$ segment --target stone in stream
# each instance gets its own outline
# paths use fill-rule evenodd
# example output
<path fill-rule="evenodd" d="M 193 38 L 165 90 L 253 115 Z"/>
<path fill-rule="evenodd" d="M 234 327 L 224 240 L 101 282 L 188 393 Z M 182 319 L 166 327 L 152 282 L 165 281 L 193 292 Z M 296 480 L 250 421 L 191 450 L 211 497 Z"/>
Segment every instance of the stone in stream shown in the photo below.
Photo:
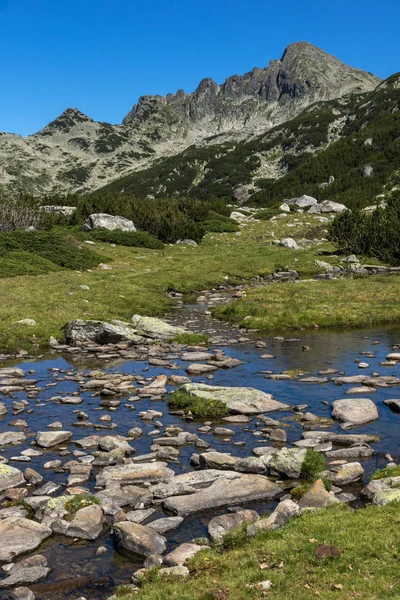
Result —
<path fill-rule="evenodd" d="M 275 531 L 279 529 L 288 522 L 288 521 L 301 514 L 301 507 L 290 499 L 287 499 L 280 502 L 272 514 L 267 519 L 261 519 L 247 527 L 247 537 L 252 537 L 263 531 Z"/>
<path fill-rule="evenodd" d="M 190 375 L 196 376 L 212 372 L 218 370 L 218 367 L 212 365 L 197 363 L 192 363 L 194 364 L 190 364 L 186 369 L 186 372 Z M 192 384 L 186 384 L 189 385 L 194 385 Z"/>
<path fill-rule="evenodd" d="M 206 361 L 210 360 L 214 358 L 214 355 L 210 353 L 206 352 L 186 352 L 181 355 L 181 360 L 186 361 L 193 362 Z"/>
<path fill-rule="evenodd" d="M 133 485 L 127 485 L 123 487 L 114 484 L 95 494 L 106 514 L 112 513 L 112 508 L 116 506 L 119 507 L 124 507 L 128 506 L 133 509 L 142 509 L 149 506 L 151 504 L 153 497 L 152 493 L 148 489 Z"/>
<path fill-rule="evenodd" d="M 393 361 L 391 360 L 400 362 L 400 352 L 391 352 L 393 353 L 389 353 L 386 357 L 386 360 Z"/>
<path fill-rule="evenodd" d="M 0 402 L 0 416 L 7 414 L 8 410 L 6 406 L 3 402 Z"/>
<path fill-rule="evenodd" d="M 5 464 L 0 464 L 0 492 L 3 492 L 11 488 L 14 488 L 24 484 L 25 480 L 23 473 L 18 469 Z"/>
<path fill-rule="evenodd" d="M 383 405 L 384 404 L 389 407 L 391 411 L 398 413 L 400 413 L 400 399 L 387 399 L 383 401 Z"/>
<path fill-rule="evenodd" d="M 197 383 L 190 383 L 179 388 L 189 394 L 205 400 L 215 400 L 225 404 L 228 412 L 249 415 L 281 410 L 286 410 L 290 408 L 288 405 L 275 400 L 272 395 L 253 388 L 241 387 L 220 387 Z"/>
<path fill-rule="evenodd" d="M 151 516 L 156 512 L 156 509 L 152 508 L 148 508 L 150 509 L 133 510 L 126 513 L 126 520 L 136 523 L 141 523 L 147 519 Z"/>
<path fill-rule="evenodd" d="M 24 584 L 33 584 L 38 582 L 46 577 L 51 570 L 47 567 L 47 559 L 43 556 L 38 554 L 24 559 L 15 564 L 11 563 L 11 567 L 7 571 L 7 577 L 0 581 L 0 588 L 4 588 Z"/>
<path fill-rule="evenodd" d="M 156 498 L 164 499 L 173 496 L 192 494 L 202 489 L 209 487 L 218 479 L 237 479 L 239 474 L 234 471 L 224 471 L 209 468 L 201 471 L 191 471 L 177 475 L 171 479 L 166 483 L 161 483 L 149 488 Z"/>
<path fill-rule="evenodd" d="M 92 505 L 79 509 L 71 522 L 62 519 L 54 521 L 52 525 L 53 531 L 70 537 L 93 541 L 99 537 L 103 529 L 103 512 L 100 506 L 94 504 Z"/>
<path fill-rule="evenodd" d="M 178 327 L 170 324 L 160 319 L 152 317 L 143 316 L 136 314 L 132 318 L 132 324 L 136 329 L 138 334 L 143 336 L 152 338 L 153 339 L 168 340 L 182 334 L 188 333 L 188 330 L 182 327 Z"/>
<path fill-rule="evenodd" d="M 266 467 L 270 459 L 268 456 L 257 457 L 251 456 L 253 457 L 246 457 L 238 460 L 235 466 L 235 470 L 242 473 L 265 474 L 266 472 Z"/>
<path fill-rule="evenodd" d="M 301 476 L 302 466 L 307 453 L 307 449 L 293 447 L 289 449 L 285 447 L 278 451 L 269 462 L 268 465 L 271 470 L 281 476 L 285 476 L 293 479 L 297 479 Z"/>
<path fill-rule="evenodd" d="M 332 443 L 349 446 L 360 443 L 370 443 L 374 442 L 379 441 L 379 437 L 374 435 L 368 434 L 339 434 L 334 432 L 320 431 L 309 431 L 303 433 L 302 436 L 305 439 L 317 439 L 323 442 L 327 441 L 331 441 Z"/>
<path fill-rule="evenodd" d="M 10 595 L 10 600 L 35 600 L 35 596 L 34 594 L 29 588 L 25 587 L 18 587 L 13 590 Z"/>
<path fill-rule="evenodd" d="M 68 431 L 56 431 L 52 432 L 38 432 L 36 438 L 36 442 L 38 446 L 45 448 L 49 448 L 60 444 L 69 441 L 72 437 L 72 432 Z"/>
<path fill-rule="evenodd" d="M 122 436 L 117 435 L 113 436 L 105 436 L 99 439 L 98 445 L 101 450 L 108 452 L 117 449 L 123 450 L 125 454 L 129 455 L 134 453 L 135 449 L 131 446 L 129 444 L 126 438 Z"/>
<path fill-rule="evenodd" d="M 25 377 L 26 374 L 24 370 L 20 368 L 12 367 L 6 367 L 4 368 L 0 368 L 0 378 L 21 378 Z"/>
<path fill-rule="evenodd" d="M 330 470 L 324 471 L 322 474 L 323 478 L 331 480 L 334 485 L 341 487 L 351 483 L 360 479 L 364 475 L 364 470 L 360 463 L 356 462 L 351 462 L 353 463 L 348 463 L 334 467 Z"/>
<path fill-rule="evenodd" d="M 199 552 L 205 549 L 209 549 L 209 546 L 201 546 L 196 544 L 190 543 L 183 543 L 176 548 L 171 552 L 165 556 L 164 560 L 164 564 L 170 567 L 175 567 L 182 566 L 190 560 L 194 556 Z"/>
<path fill-rule="evenodd" d="M 366 394 L 373 394 L 377 392 L 376 388 L 372 387 L 364 386 L 360 386 L 358 387 L 353 387 L 346 391 L 346 395 L 351 395 Z"/>
<path fill-rule="evenodd" d="M 373 421 L 379 418 L 378 410 L 374 402 L 366 398 L 357 398 L 353 399 L 345 399 L 337 400 L 332 403 L 332 417 L 342 423 L 341 427 L 346 428 L 363 424 Z"/>
<path fill-rule="evenodd" d="M 368 458 L 374 454 L 374 450 L 369 446 L 365 444 L 352 446 L 348 448 L 344 448 L 340 449 L 327 451 L 325 454 L 326 458 L 332 459 L 333 458 Z"/>
<path fill-rule="evenodd" d="M 105 487 L 111 483 L 116 482 L 123 485 L 131 484 L 156 483 L 167 481 L 175 475 L 174 471 L 170 469 L 162 462 L 152 462 L 154 463 L 131 464 L 107 467 L 97 474 L 96 479 L 96 484 L 101 487 Z"/>
<path fill-rule="evenodd" d="M 216 469 L 229 470 L 234 469 L 239 459 L 238 457 L 234 457 L 227 453 L 223 453 L 211 451 L 199 455 L 200 466 L 209 469 Z"/>
<path fill-rule="evenodd" d="M 13 561 L 15 557 L 31 551 L 35 549 L 48 537 L 52 534 L 52 530 L 46 526 L 25 518 L 15 517 L 10 517 L 0 521 L 0 562 L 7 562 Z"/>
<path fill-rule="evenodd" d="M 99 441 L 101 436 L 97 435 L 92 435 L 75 441 L 75 444 L 79 447 L 86 449 L 93 447 L 98 446 Z"/>
<path fill-rule="evenodd" d="M 77 319 L 69 322 L 65 328 L 65 342 L 70 345 L 75 345 L 85 341 L 91 341 L 101 345 L 117 343 L 130 340 L 139 342 L 144 341 L 142 337 L 137 335 L 136 329 L 133 325 L 119 321 L 114 321 L 110 323 L 96 320 L 81 320 Z"/>
<path fill-rule="evenodd" d="M 26 441 L 26 435 L 22 432 L 3 432 L 5 433 L 0 433 L 0 446 L 11 445 L 18 445 Z"/>
<path fill-rule="evenodd" d="M 163 505 L 166 510 L 180 516 L 190 515 L 199 512 L 210 509 L 256 501 L 264 501 L 274 499 L 282 493 L 282 489 L 262 475 L 242 475 L 237 473 L 237 478 L 231 479 L 218 479 L 210 486 L 191 495 L 177 496 L 164 500 Z"/>
<path fill-rule="evenodd" d="M 162 535 L 166 534 L 168 532 L 176 529 L 183 523 L 184 519 L 181 517 L 169 517 L 165 518 L 161 518 L 157 520 L 147 524 L 147 526 L 153 529 L 158 533 Z"/>
<path fill-rule="evenodd" d="M 144 526 L 133 522 L 126 521 L 115 523 L 112 532 L 112 540 L 116 548 L 122 548 L 140 556 L 148 557 L 154 554 L 163 554 L 166 549 L 166 540 L 155 531 L 149 527 Z"/>
<path fill-rule="evenodd" d="M 389 477 L 370 481 L 369 483 L 361 492 L 367 499 L 371 500 L 374 505 L 383 506 L 393 501 L 400 501 L 400 476 L 396 477 Z"/>
<path fill-rule="evenodd" d="M 236 512 L 218 516 L 211 519 L 208 525 L 208 532 L 212 540 L 217 543 L 220 543 L 225 535 L 236 528 L 245 523 L 250 523 L 258 520 L 260 517 L 256 511 L 243 509 Z"/>
<path fill-rule="evenodd" d="M 318 480 L 311 484 L 309 488 L 302 496 L 299 501 L 299 506 L 303 508 L 323 508 L 335 503 L 339 502 L 335 496 L 333 492 L 328 492 L 326 489 L 322 479 L 318 479 Z"/>

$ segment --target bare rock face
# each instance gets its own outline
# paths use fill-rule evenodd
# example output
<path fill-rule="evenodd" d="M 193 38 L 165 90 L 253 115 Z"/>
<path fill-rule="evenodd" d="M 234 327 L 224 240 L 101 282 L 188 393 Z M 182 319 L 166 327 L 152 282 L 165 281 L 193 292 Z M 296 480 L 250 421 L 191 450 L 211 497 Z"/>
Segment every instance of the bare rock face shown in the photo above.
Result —
<path fill-rule="evenodd" d="M 369 73 L 352 68 L 308 43 L 300 42 L 289 45 L 280 60 L 272 60 L 267 67 L 254 69 L 243 75 L 233 75 L 220 85 L 208 78 L 202 80 L 195 91 L 189 94 L 181 90 L 166 96 L 142 96 L 120 125 L 96 122 L 75 108 L 69 108 L 42 130 L 27 137 L 4 133 L 0 137 L 0 158 L 3 168 L 0 174 L 0 186 L 10 191 L 22 189 L 39 195 L 45 192 L 89 192 L 133 171 L 148 168 L 157 160 L 183 151 L 190 146 L 216 134 L 229 136 L 236 131 L 241 138 L 264 132 L 294 117 L 314 102 L 338 98 L 348 94 L 371 91 L 378 85 L 379 79 Z M 13 168 L 17 160 L 18 170 Z"/>

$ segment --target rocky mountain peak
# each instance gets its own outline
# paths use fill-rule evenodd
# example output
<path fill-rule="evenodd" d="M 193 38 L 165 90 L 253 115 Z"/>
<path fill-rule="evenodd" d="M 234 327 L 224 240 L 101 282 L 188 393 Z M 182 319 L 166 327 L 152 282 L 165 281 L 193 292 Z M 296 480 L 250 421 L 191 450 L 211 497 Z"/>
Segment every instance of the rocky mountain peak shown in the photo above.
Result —
<path fill-rule="evenodd" d="M 57 132 L 61 132 L 68 133 L 72 127 L 86 123 L 94 123 L 93 119 L 89 117 L 76 108 L 68 108 L 58 117 L 52 121 L 44 128 L 35 135 L 49 135 L 53 134 Z"/>

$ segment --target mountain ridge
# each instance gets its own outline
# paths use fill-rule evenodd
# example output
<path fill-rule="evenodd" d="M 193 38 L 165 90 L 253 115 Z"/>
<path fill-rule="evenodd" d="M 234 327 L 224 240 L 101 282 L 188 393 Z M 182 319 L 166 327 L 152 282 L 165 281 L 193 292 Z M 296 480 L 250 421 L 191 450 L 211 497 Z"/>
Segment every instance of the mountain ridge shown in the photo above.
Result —
<path fill-rule="evenodd" d="M 158 160 L 178 154 L 194 144 L 205 144 L 214 136 L 226 136 L 226 141 L 250 139 L 296 116 L 313 102 L 342 97 L 349 94 L 371 91 L 382 81 L 375 76 L 346 65 L 336 58 L 305 42 L 297 42 L 288 46 L 279 60 L 273 60 L 264 68 L 254 68 L 243 75 L 232 75 L 220 86 L 211 79 L 203 79 L 193 93 L 187 94 L 182 90 L 166 96 L 142 96 L 118 126 L 96 121 L 75 108 L 69 108 L 38 132 L 26 137 L 6 133 L 0 134 L 0 189 L 7 192 L 26 191 L 37 195 L 45 193 L 66 192 L 89 193 L 130 173 L 151 167 Z"/>

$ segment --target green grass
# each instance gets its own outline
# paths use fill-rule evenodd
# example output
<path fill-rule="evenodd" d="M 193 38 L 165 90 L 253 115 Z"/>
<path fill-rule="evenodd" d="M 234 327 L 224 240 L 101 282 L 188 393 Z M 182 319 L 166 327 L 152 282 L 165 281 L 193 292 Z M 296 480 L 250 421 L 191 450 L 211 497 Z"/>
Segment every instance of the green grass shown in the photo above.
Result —
<path fill-rule="evenodd" d="M 192 414 L 199 417 L 210 417 L 217 418 L 225 416 L 228 414 L 227 408 L 222 401 L 199 398 L 182 390 L 178 390 L 169 396 L 168 407 L 174 410 L 182 410 L 191 411 Z"/>
<path fill-rule="evenodd" d="M 284 283 L 272 286 L 265 286 L 249 290 L 244 297 L 229 305 L 218 307 L 213 310 L 214 316 L 228 320 L 243 327 L 268 331 L 320 327 L 365 327 L 400 321 L 400 304 L 398 300 L 400 278 L 394 275 L 364 278 L 349 278 L 327 281 L 311 281 L 295 283 Z"/>
<path fill-rule="evenodd" d="M 300 477 L 310 483 L 316 481 L 319 477 L 324 468 L 325 462 L 324 455 L 311 449 L 307 449 L 306 455 L 302 465 Z"/>
<path fill-rule="evenodd" d="M 140 247 L 154 249 L 162 249 L 165 245 L 154 236 L 145 231 L 127 232 L 115 230 L 116 231 L 100 230 L 97 230 L 85 233 L 80 231 L 79 238 L 86 239 L 131 247 Z"/>
<path fill-rule="evenodd" d="M 171 343 L 175 342 L 184 345 L 194 345 L 207 344 L 210 337 L 206 334 L 184 333 L 185 334 L 180 334 L 170 340 Z"/>
<path fill-rule="evenodd" d="M 89 493 L 82 493 L 74 496 L 66 503 L 65 507 L 72 516 L 76 514 L 79 510 L 95 504 L 99 504 L 99 500 L 96 497 Z"/>
<path fill-rule="evenodd" d="M 270 600 L 309 600 L 314 597 L 323 600 L 383 600 L 399 598 L 400 592 L 399 565 L 400 554 L 399 549 L 399 503 L 393 503 L 381 508 L 371 507 L 354 511 L 342 505 L 303 514 L 278 532 L 264 532 L 253 538 L 247 539 L 240 531 L 233 548 L 223 552 L 220 547 L 200 553 L 189 562 L 191 575 L 188 579 L 160 580 L 152 574 L 151 581 L 143 583 L 139 596 L 142 600 L 259 600 L 264 597 L 262 592 L 245 586 L 269 579 L 273 585 L 266 595 Z M 316 558 L 314 553 L 319 543 L 334 546 L 340 550 L 340 558 Z M 134 600 L 137 596 L 129 594 L 119 596 L 122 600 Z M 384 536 L 375 534 L 384 531 Z"/>
<path fill-rule="evenodd" d="M 64 231 L 51 232 L 55 239 L 72 246 L 68 270 L 57 262 L 69 257 L 65 246 L 52 243 L 51 263 L 57 271 L 38 274 L 0 278 L 0 352 L 24 349 L 41 352 L 47 349 L 49 337 L 63 338 L 63 325 L 72 319 L 130 320 L 134 313 L 163 317 L 175 303 L 168 293 L 174 291 L 189 294 L 230 284 L 242 284 L 274 273 L 278 265 L 296 270 L 307 279 L 322 270 L 314 265 L 316 257 L 338 265 L 339 258 L 322 254 L 334 250 L 328 242 L 319 242 L 308 249 L 293 251 L 271 244 L 272 240 L 290 236 L 299 239 L 309 236 L 310 229 L 322 238 L 320 224 L 310 215 L 295 214 L 272 223 L 267 221 L 249 223 L 239 233 L 208 233 L 197 247 L 173 244 L 156 249 L 115 246 L 99 241 L 88 247 Z M 320 326 L 358 325 L 400 320 L 397 279 L 389 277 L 367 279 L 273 285 L 248 291 L 246 298 L 221 311 L 225 317 L 241 324 L 247 314 L 253 315 L 244 325 L 272 329 L 283 327 L 312 327 L 317 321 Z M 33 327 L 15 324 L 19 319 L 32 318 L 38 323 Z M 108 262 L 112 268 L 108 271 L 87 264 L 87 259 L 94 263 Z M 186 343 L 197 344 L 198 340 L 190 339 Z M 82 285 L 88 286 L 90 290 L 82 289 Z"/>
<path fill-rule="evenodd" d="M 400 476 L 400 466 L 395 466 L 393 467 L 386 467 L 382 469 L 375 471 L 371 479 L 374 480 L 382 479 L 388 477 L 396 477 Z"/>

